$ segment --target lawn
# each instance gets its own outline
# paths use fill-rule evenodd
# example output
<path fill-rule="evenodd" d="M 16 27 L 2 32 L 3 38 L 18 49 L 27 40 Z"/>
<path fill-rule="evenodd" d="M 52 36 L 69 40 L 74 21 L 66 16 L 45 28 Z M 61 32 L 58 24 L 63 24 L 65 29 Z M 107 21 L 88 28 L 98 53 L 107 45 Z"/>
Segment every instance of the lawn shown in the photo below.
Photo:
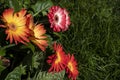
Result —
<path fill-rule="evenodd" d="M 78 64 L 79 68 L 79 73 L 78 80 L 119 80 L 120 78 L 120 34 L 120 1 L 118 0 L 63 0 L 60 1 L 54 0 L 56 3 L 57 4 L 68 9 L 71 19 L 72 25 L 71 23 L 70 29 L 66 32 L 64 34 L 60 40 L 59 40 L 64 46 L 66 51 L 71 53 L 74 54 L 77 59 Z"/>

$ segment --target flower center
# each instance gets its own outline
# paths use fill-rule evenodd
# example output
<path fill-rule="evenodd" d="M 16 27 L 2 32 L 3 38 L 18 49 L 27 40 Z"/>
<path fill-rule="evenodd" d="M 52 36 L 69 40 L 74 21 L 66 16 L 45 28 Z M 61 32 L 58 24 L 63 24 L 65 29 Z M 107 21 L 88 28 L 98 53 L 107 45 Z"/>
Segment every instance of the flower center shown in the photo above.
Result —
<path fill-rule="evenodd" d="M 15 31 L 16 29 L 16 25 L 12 23 L 10 23 L 8 27 L 9 27 L 10 30 Z"/>
<path fill-rule="evenodd" d="M 73 71 L 73 67 L 71 62 L 68 63 L 68 69 L 69 67 L 70 71 Z"/>
<path fill-rule="evenodd" d="M 59 53 L 57 53 L 57 57 L 55 62 L 56 64 L 60 62 L 61 60 Z"/>
<path fill-rule="evenodd" d="M 54 19 L 56 23 L 57 21 L 58 23 L 59 18 L 58 15 L 55 15 Z"/>

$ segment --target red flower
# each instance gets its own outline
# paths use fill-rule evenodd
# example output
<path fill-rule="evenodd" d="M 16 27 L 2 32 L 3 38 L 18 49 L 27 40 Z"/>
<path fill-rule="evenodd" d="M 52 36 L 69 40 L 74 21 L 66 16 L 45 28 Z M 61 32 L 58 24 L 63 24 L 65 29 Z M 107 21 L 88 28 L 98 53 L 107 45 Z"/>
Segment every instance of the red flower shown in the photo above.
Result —
<path fill-rule="evenodd" d="M 73 55 L 71 57 L 70 54 L 68 54 L 67 57 L 66 57 L 68 62 L 67 63 L 66 73 L 69 75 L 67 76 L 73 80 L 76 80 L 77 75 L 78 76 L 77 63 Z"/>
<path fill-rule="evenodd" d="M 53 72 L 51 71 L 55 72 L 58 72 L 64 69 L 65 69 L 66 63 L 66 57 L 64 56 L 66 56 L 64 51 L 63 50 L 62 46 L 59 44 L 54 43 L 54 47 L 53 45 L 55 53 L 55 54 L 52 55 L 48 57 L 47 63 L 48 62 L 50 65 L 51 63 L 51 66 L 49 70 L 49 72 Z"/>
<path fill-rule="evenodd" d="M 58 32 L 60 32 L 62 29 L 62 31 L 66 31 L 68 28 L 70 24 L 70 19 L 68 15 L 68 12 L 64 9 L 63 9 L 58 6 L 54 6 L 50 8 L 50 12 L 48 14 L 49 21 L 51 24 L 51 28 L 53 28 L 53 31 Z"/>
<path fill-rule="evenodd" d="M 26 11 L 27 10 L 23 9 L 20 11 L 16 13 L 14 13 L 14 10 L 10 8 L 11 9 L 7 9 L 3 12 L 2 19 L 4 23 L 4 25 L 0 25 L 0 27 L 6 28 L 7 39 L 6 37 L 7 40 L 10 39 L 10 43 L 14 42 L 12 41 L 14 40 L 16 44 L 19 42 L 23 43 L 28 42 L 29 42 L 29 39 L 28 38 L 30 30 L 27 28 L 26 23 L 26 18 L 25 13 L 26 15 Z"/>

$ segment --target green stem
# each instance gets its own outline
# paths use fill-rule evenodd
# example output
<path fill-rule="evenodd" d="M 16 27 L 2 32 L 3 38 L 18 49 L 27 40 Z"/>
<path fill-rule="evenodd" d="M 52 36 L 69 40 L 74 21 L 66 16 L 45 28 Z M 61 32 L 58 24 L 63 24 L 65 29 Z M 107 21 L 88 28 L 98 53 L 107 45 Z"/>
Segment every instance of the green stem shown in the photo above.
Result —
<path fill-rule="evenodd" d="M 39 14 L 42 10 L 41 10 L 37 12 L 33 15 L 33 17 Z"/>
<path fill-rule="evenodd" d="M 9 44 L 11 45 L 7 45 L 2 48 L 4 49 L 15 46 L 17 44 Z"/>
<path fill-rule="evenodd" d="M 42 9 L 37 12 L 33 15 L 33 17 L 37 15 L 44 10 L 46 10 L 44 9 L 46 8 Z"/>
<path fill-rule="evenodd" d="M 55 32 L 52 33 L 54 34 L 60 38 L 61 40 L 61 35 L 59 33 Z"/>
<path fill-rule="evenodd" d="M 28 76 L 27 80 L 30 80 L 30 72 L 28 72 Z"/>

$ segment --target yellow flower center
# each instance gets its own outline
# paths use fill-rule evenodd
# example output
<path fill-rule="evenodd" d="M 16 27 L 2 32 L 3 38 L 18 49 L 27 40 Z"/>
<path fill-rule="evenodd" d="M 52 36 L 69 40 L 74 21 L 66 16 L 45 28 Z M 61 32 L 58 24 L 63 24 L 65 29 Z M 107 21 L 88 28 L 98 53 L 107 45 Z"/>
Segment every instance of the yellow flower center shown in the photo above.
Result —
<path fill-rule="evenodd" d="M 15 31 L 17 28 L 15 24 L 13 23 L 9 23 L 11 24 L 8 24 L 9 29 L 13 31 Z"/>
<path fill-rule="evenodd" d="M 73 71 L 73 67 L 71 62 L 68 63 L 68 69 L 69 67 L 70 71 Z"/>
<path fill-rule="evenodd" d="M 58 52 L 57 54 L 57 58 L 55 62 L 56 64 L 60 62 L 61 60 L 60 54 Z"/>

